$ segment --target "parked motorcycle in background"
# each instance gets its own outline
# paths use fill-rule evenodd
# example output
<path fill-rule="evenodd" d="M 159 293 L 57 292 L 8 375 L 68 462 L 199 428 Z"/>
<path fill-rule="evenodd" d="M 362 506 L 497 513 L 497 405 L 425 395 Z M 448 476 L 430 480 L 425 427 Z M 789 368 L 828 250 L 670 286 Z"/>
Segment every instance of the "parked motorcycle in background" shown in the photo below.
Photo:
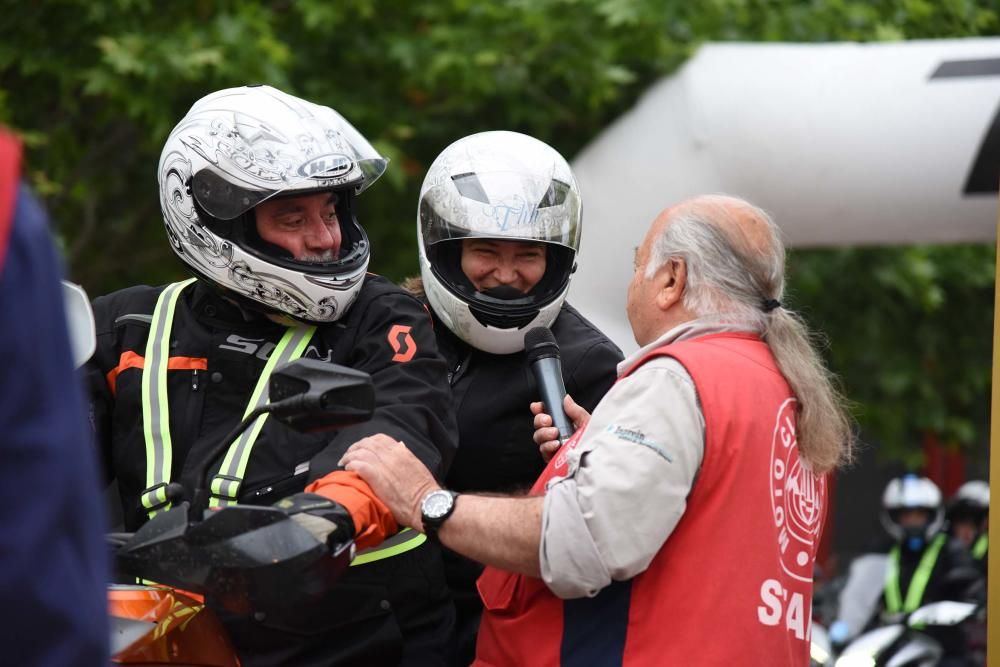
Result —
<path fill-rule="evenodd" d="M 967 667 L 985 664 L 985 656 L 972 652 L 959 656 L 949 654 L 945 647 L 964 640 L 965 627 L 970 623 L 985 623 L 985 610 L 980 604 L 965 602 L 942 601 L 928 604 L 900 618 L 898 622 L 882 626 L 862 634 L 848 644 L 832 664 L 836 667 Z"/>

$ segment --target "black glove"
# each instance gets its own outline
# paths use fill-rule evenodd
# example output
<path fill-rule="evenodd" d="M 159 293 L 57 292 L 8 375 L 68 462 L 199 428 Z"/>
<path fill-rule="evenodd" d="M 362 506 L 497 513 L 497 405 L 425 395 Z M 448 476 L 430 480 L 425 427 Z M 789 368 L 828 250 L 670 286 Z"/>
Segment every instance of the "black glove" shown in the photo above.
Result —
<path fill-rule="evenodd" d="M 318 494 L 300 492 L 277 501 L 273 506 L 289 515 L 294 521 L 307 530 L 319 541 L 332 549 L 349 541 L 354 537 L 354 522 L 346 508 L 334 501 Z"/>

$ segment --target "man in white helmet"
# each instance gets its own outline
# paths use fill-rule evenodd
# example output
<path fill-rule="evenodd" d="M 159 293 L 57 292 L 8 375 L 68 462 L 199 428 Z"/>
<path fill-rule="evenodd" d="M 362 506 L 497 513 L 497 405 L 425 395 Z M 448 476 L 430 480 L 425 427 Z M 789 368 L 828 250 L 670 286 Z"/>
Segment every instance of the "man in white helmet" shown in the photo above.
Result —
<path fill-rule="evenodd" d="M 506 131 L 489 131 L 468 136 L 449 145 L 431 164 L 421 189 L 417 217 L 421 278 L 405 285 L 425 298 L 433 314 L 439 347 L 447 362 L 458 422 L 460 446 L 445 482 L 455 492 L 524 493 L 543 470 L 545 461 L 532 441 L 533 429 L 529 404 L 541 398 L 525 357 L 525 333 L 535 327 L 549 327 L 558 345 L 567 391 L 588 409 L 593 409 L 614 381 L 621 351 L 566 301 L 582 230 L 582 211 L 578 186 L 569 165 L 555 149 L 528 135 Z M 446 572 L 456 607 L 456 637 L 453 664 L 466 666 L 474 659 L 475 638 L 482 606 L 475 584 L 483 566 L 446 549 Z"/>
<path fill-rule="evenodd" d="M 316 601 L 272 614 L 218 612 L 245 665 L 442 664 L 453 618 L 437 546 L 411 531 L 400 535 L 391 514 L 355 474 L 336 469 L 338 459 L 350 444 L 371 433 L 391 432 L 440 477 L 456 449 L 450 396 L 430 320 L 420 302 L 383 278 L 368 273 L 369 240 L 354 215 L 354 199 L 382 175 L 388 162 L 337 112 L 262 85 L 221 90 L 199 100 L 171 132 L 162 151 L 158 174 L 161 206 L 168 240 L 195 278 L 168 286 L 128 288 L 94 301 L 99 346 L 92 362 L 94 421 L 110 477 L 117 480 L 126 530 L 134 530 L 174 500 L 166 495 L 167 483 L 180 482 L 188 494 L 199 486 L 197 471 L 208 465 L 213 506 L 280 503 L 339 545 L 352 538 L 366 557 L 357 559 L 333 592 Z M 206 462 L 208 451 L 240 422 L 269 372 L 268 359 L 289 360 L 298 356 L 324 360 L 370 373 L 377 404 L 371 421 L 324 434 L 304 435 L 269 419 L 250 442 Z M 164 425 L 164 433 L 154 437 L 148 423 Z"/>

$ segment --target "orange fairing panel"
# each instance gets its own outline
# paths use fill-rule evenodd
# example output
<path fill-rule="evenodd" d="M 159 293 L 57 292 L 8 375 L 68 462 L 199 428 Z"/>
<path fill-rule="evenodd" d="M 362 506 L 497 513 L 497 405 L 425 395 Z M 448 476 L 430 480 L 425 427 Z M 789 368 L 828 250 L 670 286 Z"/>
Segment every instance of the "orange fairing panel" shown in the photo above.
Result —
<path fill-rule="evenodd" d="M 111 660 L 116 664 L 143 665 L 188 665 L 202 667 L 239 667 L 240 663 L 219 622 L 213 613 L 193 597 L 166 587 L 146 586 L 112 586 L 108 592 L 109 614 L 113 617 L 149 623 L 147 631 L 124 648 L 117 651 Z"/>

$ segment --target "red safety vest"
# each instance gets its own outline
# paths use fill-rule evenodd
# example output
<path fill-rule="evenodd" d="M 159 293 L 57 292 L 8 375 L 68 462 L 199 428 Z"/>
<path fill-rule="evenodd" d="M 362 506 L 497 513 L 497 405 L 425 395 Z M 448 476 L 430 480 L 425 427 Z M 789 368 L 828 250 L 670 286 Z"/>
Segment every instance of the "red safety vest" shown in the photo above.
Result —
<path fill-rule="evenodd" d="M 20 177 L 21 145 L 19 141 L 11 134 L 0 127 L 0 273 L 1 275 L 13 221 L 15 203 Z"/>
<path fill-rule="evenodd" d="M 716 334 L 664 346 L 643 357 L 624 377 L 651 358 L 670 355 L 684 365 L 693 378 L 706 423 L 704 457 L 684 515 L 646 571 L 626 582 L 614 582 L 593 598 L 565 601 L 555 597 L 540 579 L 487 568 L 477 583 L 485 608 L 478 639 L 476 665 L 598 665 L 653 666 L 808 665 L 812 596 L 812 571 L 826 507 L 826 478 L 814 474 L 800 462 L 795 436 L 795 401 L 766 344 L 753 335 Z M 531 491 L 540 495 L 551 478 L 566 474 L 565 450 L 578 443 L 579 431 L 550 463 Z M 658 509 L 637 507 L 636 513 Z"/>

